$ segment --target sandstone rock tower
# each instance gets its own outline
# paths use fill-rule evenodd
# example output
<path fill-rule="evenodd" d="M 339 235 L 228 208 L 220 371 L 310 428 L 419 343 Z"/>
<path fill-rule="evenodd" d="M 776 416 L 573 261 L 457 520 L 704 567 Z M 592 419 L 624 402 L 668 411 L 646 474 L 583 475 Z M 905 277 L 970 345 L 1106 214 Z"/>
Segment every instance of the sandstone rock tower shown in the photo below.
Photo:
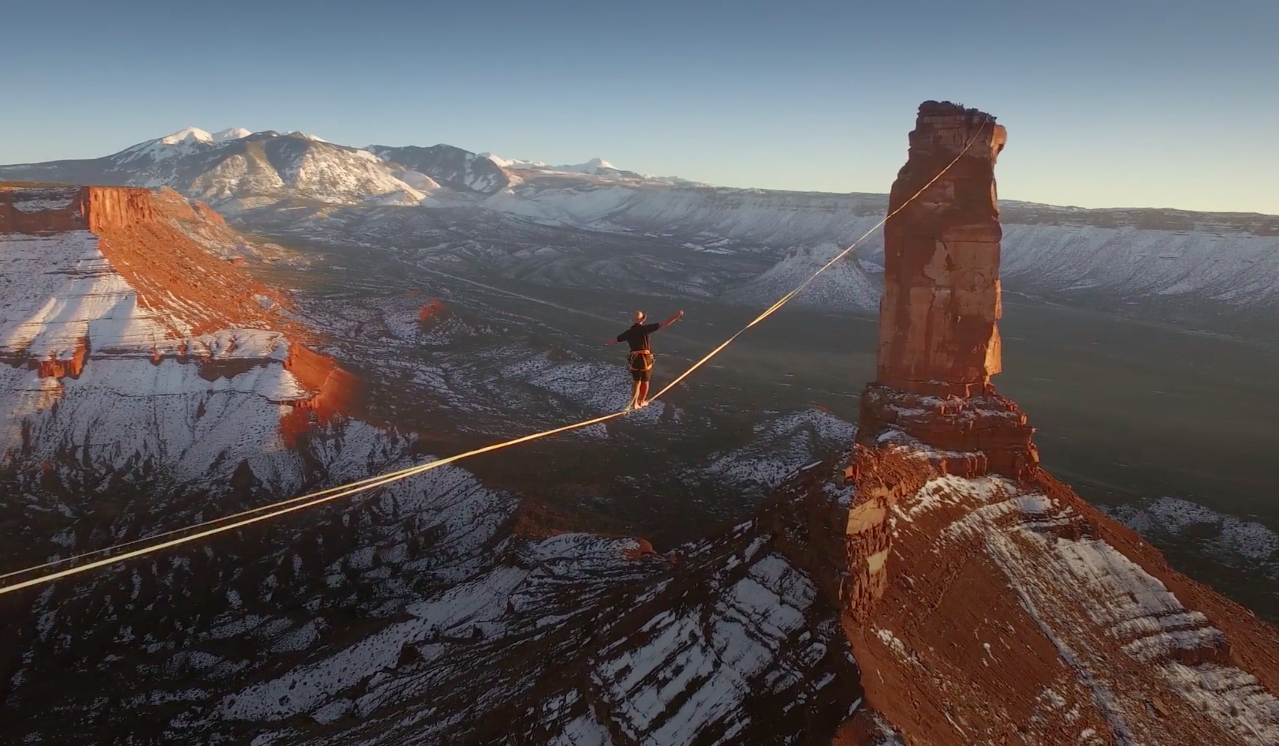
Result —
<path fill-rule="evenodd" d="M 1006 131 L 990 115 L 953 104 L 930 102 L 921 105 L 915 130 L 910 133 L 909 157 L 891 188 L 889 212 L 905 207 L 885 224 L 885 286 L 881 307 L 878 383 L 904 391 L 927 394 L 969 396 L 983 391 L 993 375 L 1000 373 L 1001 353 L 997 322 L 1001 315 L 999 270 L 1001 234 L 993 168 L 1006 140 Z M 914 201 L 906 202 L 936 177 Z"/>
<path fill-rule="evenodd" d="M 891 190 L 890 210 L 902 209 L 887 224 L 878 376 L 862 395 L 861 427 L 851 456 L 805 467 L 782 486 L 772 519 L 776 547 L 812 578 L 819 594 L 840 612 L 840 624 L 860 673 L 861 705 L 840 727 L 831 744 L 883 743 L 890 727 L 897 743 L 944 745 L 1027 743 L 1050 745 L 1232 743 L 1260 746 L 1279 743 L 1279 630 L 1175 571 L 1153 546 L 1093 507 L 1039 466 L 1031 425 L 1013 402 L 995 393 L 990 377 L 1000 372 L 1000 238 L 993 170 L 1006 133 L 982 112 L 932 101 L 921 105 L 907 160 Z"/>
<path fill-rule="evenodd" d="M 1001 347 L 997 324 L 1001 314 L 999 266 L 1001 232 L 993 168 L 1008 136 L 989 114 L 947 102 L 926 102 L 920 106 L 916 126 L 910 134 L 908 159 L 892 186 L 889 209 L 894 215 L 885 225 L 885 285 L 881 308 L 877 379 L 863 394 L 861 442 L 869 446 L 886 437 L 903 436 L 961 457 L 939 455 L 946 470 L 971 476 L 991 471 L 1018 478 L 1026 477 L 1039 462 L 1032 440 L 1033 429 L 1012 402 L 995 394 L 990 378 L 1001 371 Z"/>

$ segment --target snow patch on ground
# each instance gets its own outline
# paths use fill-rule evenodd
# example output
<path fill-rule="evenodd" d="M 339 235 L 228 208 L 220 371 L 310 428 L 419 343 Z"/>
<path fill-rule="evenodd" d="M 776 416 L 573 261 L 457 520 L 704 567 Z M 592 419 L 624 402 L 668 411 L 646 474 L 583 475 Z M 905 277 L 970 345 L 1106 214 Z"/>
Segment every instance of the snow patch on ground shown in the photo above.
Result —
<path fill-rule="evenodd" d="M 1154 538 L 1180 538 L 1193 528 L 1196 532 L 1195 542 L 1219 557 L 1232 558 L 1250 563 L 1267 563 L 1279 560 L 1279 534 L 1260 522 L 1218 512 L 1204 505 L 1180 498 L 1162 497 L 1151 501 L 1103 508 L 1108 513 L 1139 533 Z"/>
<path fill-rule="evenodd" d="M 646 743 L 689 743 L 713 724 L 720 723 L 725 739 L 749 726 L 748 719 L 733 716 L 751 693 L 750 680 L 768 666 L 781 651 L 781 643 L 806 623 L 804 613 L 817 595 L 812 584 L 777 555 L 767 555 L 723 594 L 707 629 L 700 615 L 662 612 L 640 631 L 646 641 L 605 656 L 591 677 L 606 695 L 620 727 L 632 738 L 643 738 Z"/>
<path fill-rule="evenodd" d="M 877 311 L 882 290 L 879 283 L 867 275 L 856 255 L 851 252 L 821 273 L 789 302 L 790 305 L 836 311 Z M 769 305 L 809 280 L 844 249 L 840 245 L 829 244 L 791 249 L 777 264 L 756 278 L 727 292 L 726 299 L 742 304 L 761 307 Z"/>
<path fill-rule="evenodd" d="M 49 211 L 63 211 L 68 209 L 73 205 L 74 197 L 56 197 L 58 198 L 45 199 L 14 200 L 12 203 L 14 208 L 25 213 L 31 213 Z"/>
<path fill-rule="evenodd" d="M 605 414 L 622 411 L 627 407 L 631 399 L 632 381 L 625 367 L 585 362 L 575 362 L 547 366 L 525 379 L 530 384 L 565 398 L 598 414 Z M 659 400 L 642 409 L 631 412 L 627 419 L 643 422 L 653 422 L 659 420 L 666 408 L 665 403 Z M 519 376 L 530 370 L 536 369 L 536 364 L 513 369 L 514 375 Z M 655 388 L 650 393 L 657 393 Z"/>
<path fill-rule="evenodd" d="M 790 473 L 814 460 L 821 452 L 848 446 L 856 436 L 857 427 L 822 410 L 815 408 L 789 414 L 755 426 L 755 436 L 749 446 L 734 451 L 715 455 L 705 470 L 709 474 L 723 477 L 735 482 L 753 484 L 769 489 L 776 488 Z"/>

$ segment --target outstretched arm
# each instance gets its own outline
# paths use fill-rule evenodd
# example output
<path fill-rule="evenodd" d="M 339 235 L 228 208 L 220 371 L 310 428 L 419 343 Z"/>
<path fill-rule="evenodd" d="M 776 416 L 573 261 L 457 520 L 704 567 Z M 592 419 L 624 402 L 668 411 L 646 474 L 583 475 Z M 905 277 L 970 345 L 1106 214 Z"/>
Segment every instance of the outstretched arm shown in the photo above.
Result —
<path fill-rule="evenodd" d="M 660 321 L 659 328 L 668 326 L 676 322 L 683 316 L 684 312 L 680 310 L 668 320 L 661 322 Z"/>

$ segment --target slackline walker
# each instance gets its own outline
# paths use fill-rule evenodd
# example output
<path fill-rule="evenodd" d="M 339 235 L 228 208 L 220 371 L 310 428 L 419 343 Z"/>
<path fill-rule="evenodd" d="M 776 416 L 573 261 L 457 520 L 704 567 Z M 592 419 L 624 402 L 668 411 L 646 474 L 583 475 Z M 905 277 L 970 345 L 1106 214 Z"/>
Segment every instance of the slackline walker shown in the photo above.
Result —
<path fill-rule="evenodd" d="M 273 503 L 220 518 L 56 560 L 0 575 L 0 581 L 47 571 L 27 579 L 14 580 L 0 588 L 2 595 L 135 558 L 264 521 L 387 485 L 461 460 L 623 417 L 632 410 L 628 409 L 483 447 L 437 460 Z M 814 280 L 927 190 L 963 157 L 984 131 L 990 119 L 986 117 L 977 132 L 951 162 L 906 201 L 827 262 L 797 287 L 786 294 L 747 324 L 692 365 L 647 401 L 659 399 L 732 343 L 745 332 L 773 314 L 806 288 Z M 93 558 L 99 558 L 59 570 L 53 568 Z"/>
<path fill-rule="evenodd" d="M 654 357 L 649 345 L 649 335 L 674 323 L 684 316 L 682 310 L 664 321 L 645 324 L 646 314 L 642 311 L 634 311 L 632 326 L 612 340 L 606 340 L 605 344 L 611 345 L 625 342 L 629 344 L 628 367 L 633 379 L 632 394 L 627 411 L 645 407 L 649 403 L 648 394 L 654 362 Z"/>

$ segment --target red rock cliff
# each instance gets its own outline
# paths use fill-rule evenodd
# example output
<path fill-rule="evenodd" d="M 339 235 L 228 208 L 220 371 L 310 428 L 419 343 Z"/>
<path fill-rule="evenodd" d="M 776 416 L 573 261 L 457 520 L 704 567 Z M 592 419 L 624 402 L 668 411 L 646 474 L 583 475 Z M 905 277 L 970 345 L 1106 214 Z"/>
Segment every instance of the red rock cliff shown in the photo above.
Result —
<path fill-rule="evenodd" d="M 419 320 L 422 322 L 427 322 L 437 317 L 446 310 L 442 301 L 438 299 L 433 299 L 430 303 L 422 307 L 419 313 Z"/>
<path fill-rule="evenodd" d="M 79 209 L 85 217 L 90 231 L 98 233 L 129 226 L 153 222 L 155 218 L 152 207 L 152 194 L 149 190 L 91 187 L 81 189 Z"/>
<path fill-rule="evenodd" d="M 152 200 L 153 193 L 148 189 L 112 187 L 63 187 L 29 188 L 0 187 L 0 233 L 46 234 L 78 230 L 89 230 L 96 233 L 156 221 Z"/>
<path fill-rule="evenodd" d="M 285 366 L 306 388 L 314 393 L 310 399 L 294 401 L 292 411 L 281 419 L 281 430 L 286 446 L 295 447 L 300 436 L 314 427 L 328 424 L 334 417 L 353 413 L 360 404 L 362 389 L 360 381 L 353 375 L 339 367 L 333 359 L 312 351 L 297 343 L 290 345 L 289 356 Z"/>
<path fill-rule="evenodd" d="M 988 114 L 947 103 L 927 102 L 920 107 L 915 131 L 911 132 L 908 161 L 900 171 L 890 193 L 889 213 L 902 209 L 885 224 L 885 286 L 881 309 L 878 381 L 883 384 L 915 393 L 966 396 L 981 390 L 1000 369 L 1000 342 L 996 323 L 1001 314 L 999 271 L 1001 230 L 996 200 L 994 165 L 1006 139 L 1006 131 Z M 914 200 L 906 203 L 936 177 L 936 181 Z"/>
<path fill-rule="evenodd" d="M 283 331 L 297 331 L 263 307 L 262 298 L 288 308 L 288 297 L 257 281 L 248 271 L 226 262 L 211 262 L 212 254 L 185 233 L 226 233 L 212 237 L 232 242 L 231 231 L 214 211 L 199 203 L 193 205 L 172 190 L 92 186 L 88 187 L 0 188 L 0 232 L 40 235 L 86 230 L 98 236 L 98 249 L 136 292 L 142 305 L 179 318 L 196 335 L 232 326 L 275 327 Z"/>
<path fill-rule="evenodd" d="M 1039 461 L 1032 439 L 1033 429 L 1014 403 L 995 394 L 990 380 L 1001 368 L 1001 349 L 997 323 L 1002 313 L 999 269 L 1001 232 L 993 169 L 1008 135 L 990 114 L 948 103 L 926 102 L 920 106 L 915 130 L 910 133 L 909 157 L 892 187 L 889 213 L 897 212 L 885 225 L 885 285 L 881 308 L 877 382 L 868 387 L 862 399 L 862 439 L 866 445 L 894 430 L 941 450 L 980 454 L 950 465 L 970 476 L 990 471 L 1015 477 L 1027 476 Z"/>
<path fill-rule="evenodd" d="M 157 364 L 170 355 L 182 362 L 200 365 L 202 374 L 210 380 L 237 375 L 268 361 L 249 358 L 214 360 L 188 353 L 188 339 L 233 328 L 279 331 L 291 341 L 285 366 L 308 392 L 308 398 L 293 401 L 293 410 L 281 420 L 281 431 L 289 444 L 312 425 L 325 423 L 338 414 L 350 414 L 358 398 L 359 382 L 330 359 L 303 346 L 313 340 L 310 330 L 275 311 L 293 306 L 287 295 L 256 280 L 241 263 L 229 262 L 205 245 L 236 245 L 242 240 L 207 204 L 192 203 L 170 189 L 59 186 L 55 187 L 0 187 L 0 233 L 43 236 L 84 230 L 97 236 L 96 248 L 137 296 L 137 303 L 165 327 L 177 353 L 151 349 L 148 357 Z M 77 377 L 92 360 L 93 340 L 86 338 L 69 354 L 53 355 L 29 349 L 0 362 L 24 363 L 45 378 Z M 78 272 L 78 255 L 66 270 L 69 276 Z"/>

